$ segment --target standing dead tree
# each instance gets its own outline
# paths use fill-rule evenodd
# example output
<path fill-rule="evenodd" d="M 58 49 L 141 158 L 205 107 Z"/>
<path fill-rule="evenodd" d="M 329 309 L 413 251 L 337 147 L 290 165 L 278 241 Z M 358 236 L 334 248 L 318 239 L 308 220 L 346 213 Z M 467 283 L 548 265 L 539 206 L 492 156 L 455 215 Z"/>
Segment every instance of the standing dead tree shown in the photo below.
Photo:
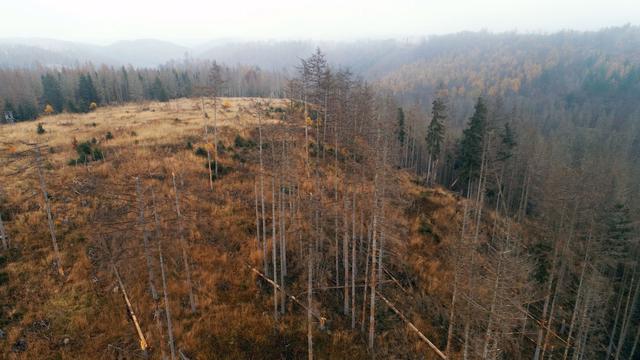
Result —
<path fill-rule="evenodd" d="M 8 250 L 9 246 L 9 239 L 7 234 L 6 233 L 4 225 L 2 218 L 2 213 L 0 213 L 0 238 L 4 250 Z"/>
<path fill-rule="evenodd" d="M 46 212 L 47 214 L 48 226 L 54 251 L 54 255 L 56 260 L 56 265 L 58 273 L 63 278 L 65 274 L 63 268 L 61 256 L 59 250 L 51 208 L 49 194 L 47 190 L 43 166 L 42 154 L 41 150 L 42 146 L 37 144 L 32 144 L 32 149 L 35 154 L 35 163 L 39 180 L 40 188 L 42 194 Z"/>
<path fill-rule="evenodd" d="M 160 223 L 155 198 L 155 194 L 152 189 L 152 197 L 153 211 L 155 226 L 156 240 L 158 244 L 158 254 L 159 258 L 163 291 L 164 304 L 169 346 L 170 348 L 171 360 L 175 360 L 176 354 L 174 339 L 169 300 L 166 274 L 162 249 L 162 241 L 160 229 Z"/>
<path fill-rule="evenodd" d="M 177 218 L 178 225 L 178 229 L 182 251 L 182 255 L 183 265 L 185 269 L 187 286 L 189 290 L 189 298 L 191 311 L 195 313 L 196 311 L 196 303 L 194 294 L 193 289 L 193 285 L 191 277 L 191 272 L 190 267 L 189 258 L 187 254 L 187 244 L 186 239 L 184 235 L 184 228 L 182 216 L 180 209 L 179 194 L 176 179 L 175 173 L 172 172 L 172 178 L 175 197 L 175 207 Z"/>

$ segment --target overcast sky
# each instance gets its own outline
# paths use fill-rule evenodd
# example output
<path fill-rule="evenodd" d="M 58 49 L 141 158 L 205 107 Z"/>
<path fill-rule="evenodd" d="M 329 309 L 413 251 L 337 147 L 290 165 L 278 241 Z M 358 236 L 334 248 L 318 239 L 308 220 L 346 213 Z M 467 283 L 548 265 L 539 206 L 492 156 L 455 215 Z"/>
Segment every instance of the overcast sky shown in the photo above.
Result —
<path fill-rule="evenodd" d="M 103 43 L 125 39 L 154 38 L 182 42 L 226 38 L 261 39 L 309 39 L 328 40 L 395 37 L 402 38 L 472 30 L 535 32 L 551 32 L 564 29 L 595 30 L 604 27 L 640 23 L 640 0 L 399 0 L 317 0 L 313 1 L 291 0 L 207 0 L 203 1 L 189 0 L 170 1 L 158 0 L 0 0 L 0 37 L 40 37 Z"/>

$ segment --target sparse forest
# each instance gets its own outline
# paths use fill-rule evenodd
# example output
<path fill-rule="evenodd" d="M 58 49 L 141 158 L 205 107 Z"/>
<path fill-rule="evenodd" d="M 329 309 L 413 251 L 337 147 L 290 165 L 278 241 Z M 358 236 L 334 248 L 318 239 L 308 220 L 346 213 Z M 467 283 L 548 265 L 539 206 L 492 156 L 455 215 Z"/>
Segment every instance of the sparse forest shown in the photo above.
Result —
<path fill-rule="evenodd" d="M 244 65 L 228 66 L 211 61 L 187 60 L 153 68 L 94 66 L 0 69 L 0 103 L 5 115 L 0 133 L 0 350 L 7 358 L 300 359 L 640 359 L 640 93 L 640 31 L 628 26 L 595 32 L 534 35 L 468 33 L 437 37 L 402 54 L 407 63 L 370 63 L 370 69 L 389 69 L 374 77 L 337 66 L 319 48 L 288 71 L 267 71 Z"/>

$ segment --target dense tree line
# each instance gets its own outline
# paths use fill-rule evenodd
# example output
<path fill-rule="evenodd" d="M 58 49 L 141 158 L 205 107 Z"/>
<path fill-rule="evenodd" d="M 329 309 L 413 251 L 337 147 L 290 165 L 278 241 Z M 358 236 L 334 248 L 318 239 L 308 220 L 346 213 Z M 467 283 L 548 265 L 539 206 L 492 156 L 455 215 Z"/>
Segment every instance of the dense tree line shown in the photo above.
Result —
<path fill-rule="evenodd" d="M 256 67 L 244 66 L 229 67 L 206 61 L 185 61 L 183 62 L 172 62 L 158 68 L 115 67 L 86 65 L 69 68 L 53 69 L 46 68 L 26 69 L 0 69 L 0 83 L 8 85 L 0 87 L 0 107 L 5 111 L 11 111 L 17 121 L 35 119 L 38 115 L 43 113 L 46 105 L 50 105 L 56 113 L 65 112 L 89 112 L 92 103 L 99 105 L 117 104 L 132 101 L 144 101 L 148 100 L 165 101 L 175 98 L 204 95 L 209 87 L 211 69 L 218 67 L 225 84 L 220 90 L 220 96 L 282 96 L 285 79 L 281 74 L 264 71 Z"/>

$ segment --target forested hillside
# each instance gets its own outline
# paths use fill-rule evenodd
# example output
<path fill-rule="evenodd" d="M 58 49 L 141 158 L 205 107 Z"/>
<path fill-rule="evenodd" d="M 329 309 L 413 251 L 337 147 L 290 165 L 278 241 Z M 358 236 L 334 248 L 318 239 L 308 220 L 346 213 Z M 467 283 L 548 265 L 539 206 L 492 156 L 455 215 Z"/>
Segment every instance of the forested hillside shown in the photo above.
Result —
<path fill-rule="evenodd" d="M 95 66 L 0 70 L 0 98 L 8 124 L 0 126 L 1 161 L 0 228 L 3 241 L 2 270 L 2 348 L 18 357 L 56 352 L 70 359 L 97 353 L 128 357 L 142 355 L 196 358 L 345 358 L 512 359 L 516 358 L 629 359 L 640 358 L 640 233 L 640 29 L 629 26 L 587 33 L 565 32 L 548 35 L 468 33 L 437 37 L 382 56 L 350 57 L 355 70 L 329 65 L 337 61 L 319 49 L 287 71 L 265 71 L 257 67 L 187 59 L 153 68 Z"/>

